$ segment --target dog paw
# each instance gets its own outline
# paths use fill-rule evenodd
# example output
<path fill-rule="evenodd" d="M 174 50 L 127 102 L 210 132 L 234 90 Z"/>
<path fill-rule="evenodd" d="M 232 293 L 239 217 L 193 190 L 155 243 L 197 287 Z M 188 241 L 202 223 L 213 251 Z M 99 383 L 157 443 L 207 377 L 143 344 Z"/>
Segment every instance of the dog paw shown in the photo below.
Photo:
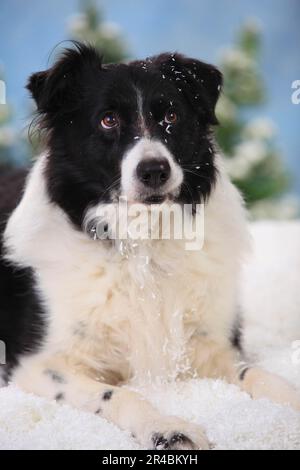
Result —
<path fill-rule="evenodd" d="M 175 417 L 166 417 L 159 420 L 151 425 L 151 430 L 147 438 L 147 448 L 158 450 L 209 450 L 210 446 L 209 442 L 202 428 Z"/>

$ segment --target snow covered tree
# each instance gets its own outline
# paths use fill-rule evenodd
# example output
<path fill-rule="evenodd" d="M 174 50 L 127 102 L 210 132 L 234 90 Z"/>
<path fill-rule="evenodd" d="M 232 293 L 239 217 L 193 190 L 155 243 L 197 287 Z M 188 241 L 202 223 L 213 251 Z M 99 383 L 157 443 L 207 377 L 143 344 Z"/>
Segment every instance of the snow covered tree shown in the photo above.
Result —
<path fill-rule="evenodd" d="M 102 13 L 93 0 L 84 0 L 81 2 L 82 6 L 82 12 L 71 17 L 69 23 L 69 31 L 73 39 L 86 41 L 96 46 L 99 50 L 103 52 L 104 58 L 104 62 L 119 62 L 127 57 L 127 48 L 125 40 L 122 36 L 118 25 L 114 23 L 105 22 Z"/>
<path fill-rule="evenodd" d="M 242 29 L 234 46 L 222 52 L 220 67 L 224 75 L 224 91 L 218 105 L 217 112 L 221 125 L 217 132 L 218 142 L 226 157 L 228 169 L 233 181 L 243 193 L 248 207 L 255 213 L 265 216 L 270 215 L 270 207 L 274 215 L 274 200 L 286 190 L 289 184 L 289 177 L 287 171 L 285 170 L 276 146 L 276 130 L 274 124 L 268 119 L 264 117 L 252 118 L 253 111 L 257 114 L 266 97 L 266 92 L 259 69 L 259 61 L 261 49 L 261 35 L 259 26 L 253 20 L 246 23 Z"/>

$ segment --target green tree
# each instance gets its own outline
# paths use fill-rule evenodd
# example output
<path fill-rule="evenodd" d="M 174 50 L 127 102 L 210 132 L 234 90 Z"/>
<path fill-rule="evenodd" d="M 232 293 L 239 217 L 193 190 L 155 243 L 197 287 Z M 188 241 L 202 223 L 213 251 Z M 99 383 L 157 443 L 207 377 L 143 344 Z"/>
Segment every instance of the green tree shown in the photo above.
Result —
<path fill-rule="evenodd" d="M 239 33 L 236 43 L 230 48 L 223 51 L 220 65 L 224 75 L 224 91 L 218 105 L 217 112 L 221 125 L 217 132 L 218 142 L 227 159 L 227 164 L 229 172 L 233 181 L 243 193 L 248 206 L 254 213 L 259 209 L 262 214 L 268 215 L 268 208 L 274 207 L 274 199 L 283 194 L 289 185 L 289 176 L 283 165 L 280 155 L 276 146 L 276 132 L 274 124 L 268 119 L 264 117 L 254 118 L 249 117 L 252 111 L 258 112 L 259 108 L 266 101 L 266 92 L 260 71 L 261 37 L 260 27 L 252 20 L 246 23 Z M 265 211 L 261 210 L 265 206 Z"/>
<path fill-rule="evenodd" d="M 104 21 L 103 15 L 101 11 L 93 0 L 84 0 L 81 2 L 82 8 L 81 13 L 75 15 L 70 18 L 69 25 L 69 31 L 73 39 L 75 39 L 88 42 L 96 46 L 99 50 L 103 52 L 104 60 L 106 63 L 122 61 L 128 57 L 128 55 L 126 43 L 120 32 L 118 25 Z"/>

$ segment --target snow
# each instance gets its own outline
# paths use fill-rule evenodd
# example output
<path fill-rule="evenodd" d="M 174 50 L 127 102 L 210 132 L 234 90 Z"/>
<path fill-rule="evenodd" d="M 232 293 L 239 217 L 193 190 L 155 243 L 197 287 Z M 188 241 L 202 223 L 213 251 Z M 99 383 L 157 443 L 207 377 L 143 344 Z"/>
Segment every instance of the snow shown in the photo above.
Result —
<path fill-rule="evenodd" d="M 276 129 L 275 125 L 272 120 L 263 117 L 259 117 L 251 120 L 245 127 L 243 131 L 244 138 L 252 139 L 256 139 L 267 140 L 272 139 L 276 134 Z"/>
<path fill-rule="evenodd" d="M 82 13 L 78 13 L 80 14 L 75 14 L 70 17 L 68 21 L 68 25 L 67 26 L 69 31 L 73 33 L 76 33 L 84 31 L 88 26 L 88 20 L 86 14 Z"/>
<path fill-rule="evenodd" d="M 254 252 L 244 272 L 242 286 L 242 304 L 245 315 L 245 340 L 247 352 L 269 370 L 280 374 L 300 388 L 300 222 L 265 222 L 252 224 Z M 287 407 L 277 405 L 265 400 L 254 401 L 236 387 L 219 380 L 193 379 L 185 383 L 145 386 L 139 391 L 158 407 L 162 413 L 173 414 L 204 426 L 215 449 L 300 449 L 300 414 Z M 123 432 L 100 417 L 90 414 L 31 395 L 10 386 L 0 389 L 0 449 L 136 449 L 140 448 L 127 432 Z"/>
<path fill-rule="evenodd" d="M 107 39 L 114 39 L 118 37 L 121 33 L 121 29 L 118 24 L 114 22 L 110 22 L 106 21 L 105 23 L 101 24 L 98 28 L 100 33 Z"/>
<path fill-rule="evenodd" d="M 252 67 L 254 63 L 252 59 L 245 53 L 237 48 L 231 47 L 233 48 L 224 48 L 222 54 L 222 61 L 224 66 L 233 68 L 237 70 L 245 71 Z"/>
<path fill-rule="evenodd" d="M 234 157 L 226 159 L 226 166 L 229 173 L 232 178 L 245 178 L 253 168 L 256 165 L 268 157 L 268 147 L 263 140 L 255 139 L 250 140 L 246 140 L 237 145 L 234 150 Z"/>

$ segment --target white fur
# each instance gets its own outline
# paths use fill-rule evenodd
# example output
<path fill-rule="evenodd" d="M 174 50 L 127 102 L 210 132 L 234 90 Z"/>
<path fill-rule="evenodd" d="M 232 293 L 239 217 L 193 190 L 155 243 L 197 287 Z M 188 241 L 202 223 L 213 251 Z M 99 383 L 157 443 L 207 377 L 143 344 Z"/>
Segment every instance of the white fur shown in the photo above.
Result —
<path fill-rule="evenodd" d="M 99 414 L 134 434 L 146 448 L 200 449 L 207 449 L 209 444 L 203 430 L 199 427 L 175 417 L 164 417 L 148 402 L 136 393 L 116 385 L 135 380 L 156 379 L 168 380 L 190 376 L 223 377 L 251 393 L 254 398 L 268 396 L 281 403 L 288 403 L 300 410 L 299 394 L 281 379 L 254 368 L 239 377 L 237 364 L 238 356 L 230 344 L 231 331 L 236 313 L 239 268 L 248 246 L 248 238 L 245 215 L 240 195 L 226 177 L 219 156 L 217 160 L 218 180 L 205 209 L 205 238 L 202 251 L 185 251 L 185 240 L 130 240 L 110 245 L 102 241 L 90 239 L 87 234 L 74 229 L 62 210 L 49 201 L 46 190 L 44 171 L 48 158 L 44 154 L 35 165 L 27 182 L 25 193 L 19 205 L 10 218 L 5 233 L 7 258 L 20 265 L 34 268 L 37 286 L 43 300 L 48 318 L 47 334 L 40 351 L 30 356 L 23 356 L 12 377 L 12 381 L 26 390 L 54 399 L 64 398 L 72 405 Z M 48 371 L 55 371 L 61 380 L 50 379 Z M 186 439 L 173 439 L 178 433 Z M 111 396 L 107 399 L 108 386 Z"/>
<path fill-rule="evenodd" d="M 201 354 L 201 344 L 207 355 L 208 340 L 219 348 L 228 348 L 230 332 L 236 311 L 237 276 L 240 264 L 248 242 L 245 218 L 240 196 L 225 175 L 219 159 L 218 164 L 219 173 L 217 185 L 211 196 L 205 212 L 205 240 L 203 249 L 197 253 L 184 250 L 184 240 L 142 241 L 129 248 L 130 254 L 108 248 L 99 241 L 94 241 L 72 227 L 63 211 L 49 202 L 46 192 L 43 172 L 47 156 L 42 156 L 32 170 L 23 199 L 11 217 L 6 229 L 5 236 L 8 258 L 19 264 L 34 267 L 36 274 L 37 284 L 48 312 L 49 324 L 47 339 L 44 345 L 43 354 L 56 354 L 63 351 L 73 365 L 85 368 L 89 374 L 113 383 L 134 377 L 142 379 L 146 376 L 167 378 L 194 372 L 195 354 Z M 199 373 L 206 373 L 209 362 L 205 360 Z M 198 347 L 191 347 L 196 342 Z"/>
<path fill-rule="evenodd" d="M 164 187 L 164 194 L 176 194 L 183 180 L 183 172 L 180 166 L 175 161 L 173 157 L 165 145 L 160 142 L 160 141 L 148 138 L 141 138 L 128 152 L 125 156 L 122 162 L 121 181 L 122 192 L 128 199 L 133 201 L 138 199 L 139 192 L 141 188 L 136 176 L 136 169 L 139 162 L 144 159 L 160 159 L 165 158 L 169 163 L 171 170 L 170 178 Z M 143 186 L 143 191 L 146 191 Z"/>

